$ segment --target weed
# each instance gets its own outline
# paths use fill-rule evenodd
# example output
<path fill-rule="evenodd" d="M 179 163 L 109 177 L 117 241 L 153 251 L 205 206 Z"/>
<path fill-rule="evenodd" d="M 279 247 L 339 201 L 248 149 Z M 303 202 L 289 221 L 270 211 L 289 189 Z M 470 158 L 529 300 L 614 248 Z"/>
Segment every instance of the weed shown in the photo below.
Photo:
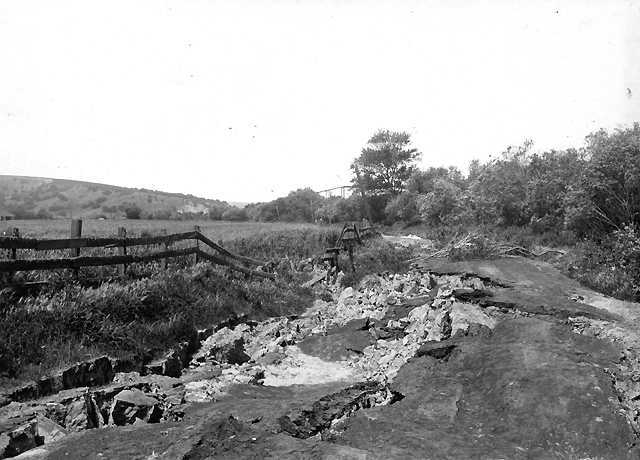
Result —
<path fill-rule="evenodd" d="M 403 273 L 408 270 L 409 265 L 406 261 L 412 257 L 412 249 L 401 246 L 397 246 L 380 238 L 375 238 L 366 242 L 364 246 L 357 246 L 355 251 L 354 258 L 356 267 L 356 271 L 354 272 L 347 269 L 345 274 L 341 281 L 342 286 L 346 287 L 350 286 L 355 287 L 363 277 L 369 274 L 380 273 L 387 271 L 394 273 Z M 341 254 L 339 263 L 343 267 L 348 267 L 348 260 L 346 255 Z"/>

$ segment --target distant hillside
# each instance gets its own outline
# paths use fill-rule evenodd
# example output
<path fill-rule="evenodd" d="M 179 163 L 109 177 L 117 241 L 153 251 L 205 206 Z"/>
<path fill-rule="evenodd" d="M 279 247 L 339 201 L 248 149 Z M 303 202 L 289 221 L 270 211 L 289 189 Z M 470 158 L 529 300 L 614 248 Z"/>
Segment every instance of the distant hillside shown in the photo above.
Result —
<path fill-rule="evenodd" d="M 126 218 L 160 219 L 205 218 L 220 220 L 225 210 L 236 209 L 225 201 L 206 199 L 189 195 L 123 187 L 78 181 L 33 177 L 0 175 L 0 210 L 7 210 L 19 219 L 48 218 L 80 218 L 89 219 L 102 217 L 109 219 Z"/>

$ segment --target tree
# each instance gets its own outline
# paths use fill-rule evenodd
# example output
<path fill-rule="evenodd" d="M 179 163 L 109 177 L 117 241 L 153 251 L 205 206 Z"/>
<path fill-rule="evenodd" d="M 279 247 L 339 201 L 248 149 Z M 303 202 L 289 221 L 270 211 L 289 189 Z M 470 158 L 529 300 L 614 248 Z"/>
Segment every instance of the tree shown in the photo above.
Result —
<path fill-rule="evenodd" d="M 249 219 L 245 210 L 236 207 L 232 207 L 225 211 L 222 215 L 222 220 L 227 221 L 245 221 Z"/>
<path fill-rule="evenodd" d="M 140 219 L 142 210 L 136 205 L 135 204 L 125 209 L 126 218 L 129 219 Z"/>
<path fill-rule="evenodd" d="M 472 201 L 476 214 L 476 219 L 482 223 L 496 223 L 502 226 L 520 226 L 528 224 L 530 219 L 526 205 L 527 187 L 527 169 L 529 162 L 529 152 L 533 145 L 533 141 L 527 140 L 518 147 L 510 146 L 502 153 L 502 158 L 491 161 L 481 166 L 474 165 L 474 179 L 470 186 L 472 194 Z"/>
<path fill-rule="evenodd" d="M 422 216 L 423 221 L 433 226 L 443 225 L 448 224 L 449 225 L 466 222 L 469 219 L 470 215 L 467 209 L 465 192 L 452 181 L 442 178 L 436 180 L 432 191 L 418 198 L 419 209 Z"/>
<path fill-rule="evenodd" d="M 570 149 L 564 151 L 551 150 L 551 151 L 533 155 L 527 169 L 527 177 L 526 206 L 531 216 L 531 221 L 535 231 L 562 230 L 565 224 L 566 206 L 571 191 L 579 188 L 579 182 L 583 173 L 586 161 L 582 150 Z M 571 200 L 575 201 L 576 195 L 572 195 Z"/>
<path fill-rule="evenodd" d="M 352 162 L 351 169 L 355 172 L 355 165 L 360 167 L 362 184 L 367 191 L 375 195 L 386 195 L 390 198 L 395 197 L 405 190 L 407 182 L 416 169 L 416 163 L 422 154 L 416 149 L 410 147 L 411 143 L 410 134 L 405 132 L 395 132 L 380 129 L 369 139 L 360 156 Z M 354 174 L 352 181 L 357 186 L 357 180 Z"/>
<path fill-rule="evenodd" d="M 621 229 L 628 225 L 640 225 L 640 123 L 635 122 L 632 128 L 618 128 L 611 134 L 604 130 L 593 133 L 587 136 L 587 150 L 589 157 L 582 179 L 582 197 L 588 199 L 588 205 L 585 209 L 592 218 L 592 230 L 602 234 Z"/>

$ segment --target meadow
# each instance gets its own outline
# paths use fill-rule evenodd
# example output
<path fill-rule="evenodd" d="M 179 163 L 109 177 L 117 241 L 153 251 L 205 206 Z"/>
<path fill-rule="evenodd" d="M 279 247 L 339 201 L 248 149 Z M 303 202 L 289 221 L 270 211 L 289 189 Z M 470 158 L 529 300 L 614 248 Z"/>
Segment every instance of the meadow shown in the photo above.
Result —
<path fill-rule="evenodd" d="M 248 236 L 263 231 L 293 230 L 303 228 L 315 227 L 315 225 L 309 224 L 275 223 L 257 222 L 230 222 L 203 220 L 178 221 L 174 220 L 83 220 L 82 227 L 82 236 L 87 237 L 117 237 L 118 227 L 124 227 L 127 231 L 127 236 L 132 237 L 160 234 L 164 229 L 168 234 L 192 231 L 195 226 L 199 226 L 202 233 L 209 238 L 217 242 L 220 240 L 227 241 Z M 18 228 L 22 237 L 56 239 L 70 237 L 71 220 L 16 220 L 0 223 L 0 235 L 9 227 Z"/>
<path fill-rule="evenodd" d="M 117 237 L 119 227 L 124 227 L 127 231 L 127 237 L 140 237 L 158 235 L 163 233 L 172 234 L 192 231 L 196 225 L 205 236 L 234 253 L 266 261 L 285 258 L 296 260 L 322 253 L 332 239 L 336 239 L 341 227 L 323 227 L 310 224 L 205 221 L 146 220 L 83 220 L 82 237 Z M 20 235 L 25 238 L 52 239 L 70 238 L 71 228 L 71 220 L 17 220 L 3 223 L 0 227 L 0 235 L 10 227 L 19 229 Z M 28 271 L 14 273 L 13 283 L 43 282 L 68 282 L 71 275 L 71 270 L 56 270 L 52 271 Z M 16 259 L 53 259 L 70 257 L 68 250 L 37 251 L 24 249 L 18 249 L 16 255 Z M 117 266 L 81 268 L 81 278 L 86 279 L 110 278 L 117 275 Z M 160 261 L 146 263 L 127 265 L 127 274 L 131 276 L 148 275 L 160 271 Z M 80 256 L 111 256 L 117 254 L 117 248 L 83 248 Z M 168 260 L 170 268 L 182 268 L 192 264 L 193 257 L 185 256 Z M 128 248 L 128 254 L 139 255 L 160 250 L 158 246 L 136 246 Z M 190 240 L 173 243 L 170 249 L 178 249 L 195 246 L 195 242 Z M 0 259 L 10 257 L 10 250 L 0 251 Z M 0 273 L 0 286 L 5 282 L 3 274 Z"/>
<path fill-rule="evenodd" d="M 299 260 L 321 254 L 327 246 L 335 245 L 341 227 L 277 223 L 273 224 L 211 222 L 140 221 L 84 221 L 83 236 L 114 236 L 119 226 L 127 227 L 131 236 L 155 235 L 165 228 L 170 233 L 187 232 L 199 224 L 203 233 L 215 241 L 225 240 L 224 247 L 235 253 L 258 259 L 276 261 L 277 281 L 251 277 L 203 261 L 195 265 L 191 256 L 171 260 L 167 270 L 161 270 L 158 263 L 127 265 L 127 277 L 116 277 L 116 267 L 83 267 L 78 278 L 69 269 L 16 272 L 11 279 L 0 280 L 0 387 L 10 387 L 21 381 L 33 379 L 85 358 L 104 355 L 146 362 L 193 334 L 195 330 L 235 318 L 263 319 L 272 316 L 298 314 L 313 303 L 314 295 L 310 289 L 300 287 L 311 275 L 293 270 Z M 26 237 L 51 238 L 69 238 L 70 221 L 13 221 L 13 225 Z M 69 251 L 44 251 L 18 250 L 17 258 L 69 257 Z M 96 255 L 115 249 L 83 248 L 81 255 Z M 150 251 L 158 248 L 139 246 L 130 251 Z M 173 245 L 190 244 L 194 241 L 183 241 Z"/>

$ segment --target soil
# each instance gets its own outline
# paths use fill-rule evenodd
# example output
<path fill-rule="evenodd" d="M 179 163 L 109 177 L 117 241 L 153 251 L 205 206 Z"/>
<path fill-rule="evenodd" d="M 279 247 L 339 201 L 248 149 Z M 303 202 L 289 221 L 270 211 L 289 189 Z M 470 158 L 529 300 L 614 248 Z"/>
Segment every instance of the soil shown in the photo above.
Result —
<path fill-rule="evenodd" d="M 181 377 L 186 389 L 181 421 L 102 428 L 73 433 L 53 443 L 27 452 L 18 458 L 85 459 L 403 459 L 637 459 L 640 405 L 640 373 L 637 305 L 604 297 L 565 277 L 547 263 L 518 258 L 492 260 L 455 263 L 436 259 L 423 263 L 406 277 L 366 278 L 362 284 L 383 283 L 390 288 L 382 294 L 367 286 L 357 291 L 334 292 L 334 302 L 318 305 L 303 318 L 264 325 L 260 331 L 279 329 L 275 345 L 262 345 L 258 336 L 246 346 L 250 362 L 213 372 L 209 361 Z"/>

